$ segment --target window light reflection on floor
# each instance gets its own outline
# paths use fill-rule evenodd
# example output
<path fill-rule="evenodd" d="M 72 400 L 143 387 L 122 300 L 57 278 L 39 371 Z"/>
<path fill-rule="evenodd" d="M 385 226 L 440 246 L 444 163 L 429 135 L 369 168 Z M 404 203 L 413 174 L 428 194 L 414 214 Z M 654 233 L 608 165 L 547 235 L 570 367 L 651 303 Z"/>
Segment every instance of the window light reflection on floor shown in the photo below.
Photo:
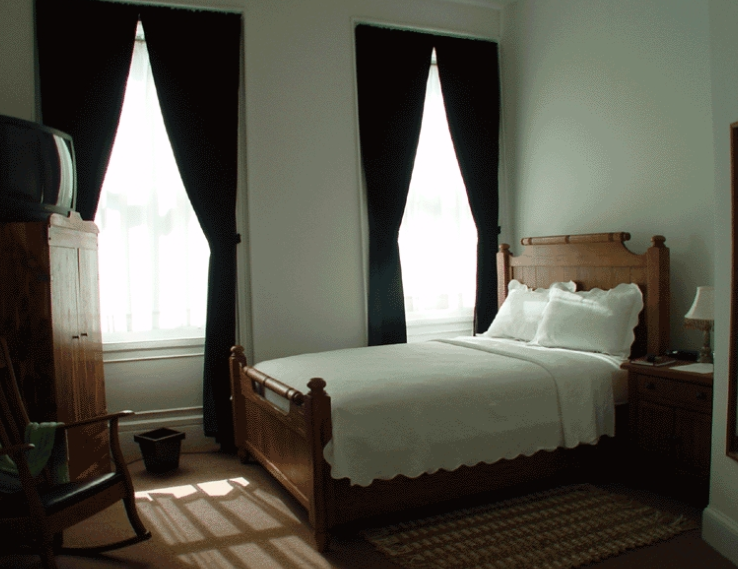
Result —
<path fill-rule="evenodd" d="M 176 559 L 186 566 L 199 569 L 330 569 L 331 563 L 315 550 L 310 539 L 294 533 L 304 533 L 304 524 L 280 498 L 241 477 L 237 477 L 141 491 L 136 493 L 140 513 L 144 521 L 164 546 L 169 548 Z"/>
<path fill-rule="evenodd" d="M 249 482 L 242 476 L 237 478 L 227 479 L 198 483 L 195 485 L 209 496 L 213 497 L 224 496 L 230 493 L 233 489 L 230 483 L 233 483 L 243 487 L 249 486 Z M 181 498 L 192 495 L 199 490 L 192 485 L 181 485 L 183 486 L 170 487 L 159 489 L 134 492 L 136 499 L 153 501 L 152 494 L 168 494 L 175 498 Z"/>

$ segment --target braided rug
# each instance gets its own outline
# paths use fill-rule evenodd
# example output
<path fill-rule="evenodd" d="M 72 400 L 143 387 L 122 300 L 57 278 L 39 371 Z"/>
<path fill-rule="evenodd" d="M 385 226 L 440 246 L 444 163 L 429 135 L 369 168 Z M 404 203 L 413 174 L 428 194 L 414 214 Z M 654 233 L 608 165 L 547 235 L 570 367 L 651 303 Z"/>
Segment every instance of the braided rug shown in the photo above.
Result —
<path fill-rule="evenodd" d="M 405 568 L 458 569 L 519 569 L 554 569 L 575 568 L 619 554 L 627 550 L 670 538 L 698 525 L 682 516 L 672 515 L 642 504 L 626 496 L 609 492 L 587 484 L 562 487 L 500 502 L 460 510 L 363 532 L 363 536 L 395 563 Z"/>

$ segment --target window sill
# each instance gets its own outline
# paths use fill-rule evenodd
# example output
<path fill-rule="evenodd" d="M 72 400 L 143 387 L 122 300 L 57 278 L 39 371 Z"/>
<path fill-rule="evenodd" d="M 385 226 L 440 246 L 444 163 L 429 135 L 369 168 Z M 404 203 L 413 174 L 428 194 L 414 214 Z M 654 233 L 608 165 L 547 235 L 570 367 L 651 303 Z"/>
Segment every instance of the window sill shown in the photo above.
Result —
<path fill-rule="evenodd" d="M 134 361 L 202 356 L 204 352 L 204 338 L 174 338 L 170 339 L 158 339 L 121 342 L 103 342 L 103 363 L 119 363 Z"/>
<path fill-rule="evenodd" d="M 446 338 L 451 338 L 464 335 L 473 335 L 473 313 L 464 311 L 450 314 L 441 312 L 435 313 L 425 313 L 421 316 L 409 314 L 406 318 L 406 325 L 408 342 L 415 342 Z"/>

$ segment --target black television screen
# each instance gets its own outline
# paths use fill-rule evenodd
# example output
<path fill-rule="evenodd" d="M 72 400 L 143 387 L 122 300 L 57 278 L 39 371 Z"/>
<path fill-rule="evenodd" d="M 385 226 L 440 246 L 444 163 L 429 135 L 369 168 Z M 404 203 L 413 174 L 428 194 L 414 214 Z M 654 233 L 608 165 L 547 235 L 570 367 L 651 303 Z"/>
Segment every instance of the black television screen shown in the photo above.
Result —
<path fill-rule="evenodd" d="M 76 168 L 72 136 L 58 130 L 30 121 L 0 115 L 0 221 L 24 221 L 42 219 L 52 213 L 61 213 L 66 215 L 76 207 Z"/>

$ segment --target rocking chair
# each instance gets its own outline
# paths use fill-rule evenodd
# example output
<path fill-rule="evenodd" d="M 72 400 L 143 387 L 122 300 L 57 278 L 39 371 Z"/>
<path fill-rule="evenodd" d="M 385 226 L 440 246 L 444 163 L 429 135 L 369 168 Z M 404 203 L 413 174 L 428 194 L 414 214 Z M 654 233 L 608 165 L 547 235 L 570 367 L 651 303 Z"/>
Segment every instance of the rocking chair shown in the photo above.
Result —
<path fill-rule="evenodd" d="M 109 422 L 109 439 L 115 471 L 79 481 L 54 483 L 47 467 L 34 477 L 28 458 L 34 446 L 26 441 L 25 434 L 29 419 L 21 397 L 5 339 L 0 336 L 0 449 L 0 460 L 9 455 L 16 466 L 20 489 L 11 493 L 0 493 L 0 540 L 12 543 L 26 543 L 30 538 L 32 547 L 40 554 L 45 569 L 56 569 L 55 554 L 92 555 L 127 546 L 149 539 L 152 535 L 144 526 L 136 511 L 133 485 L 121 451 L 118 436 L 118 422 L 121 417 L 134 414 L 129 410 L 56 426 L 57 435 L 64 437 L 66 429 L 102 421 Z M 111 544 L 85 548 L 63 548 L 63 531 L 116 503 L 123 500 L 129 521 L 136 535 L 130 538 Z"/>

